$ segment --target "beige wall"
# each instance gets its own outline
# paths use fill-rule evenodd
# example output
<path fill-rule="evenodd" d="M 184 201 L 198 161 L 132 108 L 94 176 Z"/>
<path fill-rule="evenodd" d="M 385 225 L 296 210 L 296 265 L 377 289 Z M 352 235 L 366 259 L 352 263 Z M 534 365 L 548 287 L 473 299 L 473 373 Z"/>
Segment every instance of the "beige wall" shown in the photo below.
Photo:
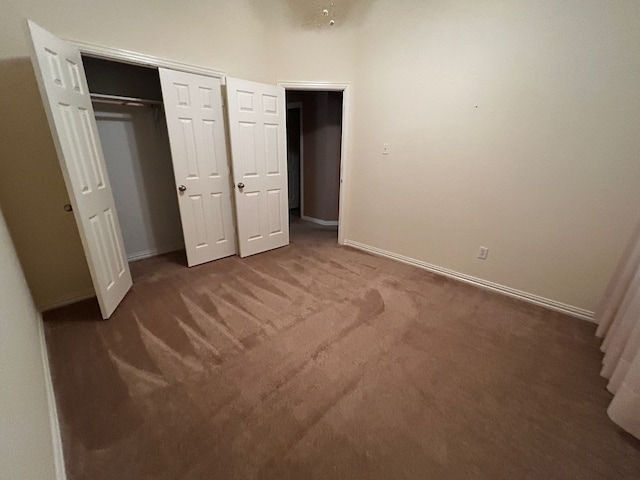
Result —
<path fill-rule="evenodd" d="M 4 0 L 1 24 L 0 58 L 27 56 L 22 20 L 28 16 L 60 36 L 132 50 L 226 71 L 230 75 L 261 81 L 330 81 L 350 83 L 353 103 L 350 131 L 346 238 L 585 309 L 593 309 L 631 232 L 640 184 L 640 136 L 636 135 L 640 118 L 640 28 L 640 4 L 634 0 L 565 2 L 555 1 L 386 0 L 345 2 L 336 12 L 336 25 L 332 28 L 309 21 L 318 4 L 310 1 L 276 0 L 199 1 L 188 4 L 164 1 L 112 2 Z M 2 95 L 0 108 L 23 122 L 4 122 L 0 132 L 0 155 L 5 162 L 27 165 L 0 179 L 0 199 L 38 304 L 89 285 L 73 221 L 60 208 L 65 201 L 60 176 L 54 173 L 55 157 L 27 61 L 17 60 L 7 72 L 3 64 L 2 87 L 9 85 L 17 95 Z M 45 206 L 22 208 L 15 195 L 34 196 L 38 185 Z M 491 248 L 488 261 L 475 259 L 479 245 Z M 389 142 L 391 155 L 381 156 L 382 142 Z M 52 260 L 28 252 L 54 252 Z"/>
<path fill-rule="evenodd" d="M 0 453 L 1 477 L 7 479 L 36 480 L 56 478 L 56 466 L 48 405 L 43 357 L 39 323 L 42 319 L 36 309 L 26 284 L 2 215 L 0 211 L 0 366 L 0 403 L 2 410 L 0 417 Z"/>
<path fill-rule="evenodd" d="M 267 77 L 279 82 L 296 81 L 329 82 L 351 82 L 355 74 L 355 56 L 360 28 L 367 11 L 378 0 L 353 0 L 338 2 L 333 9 L 338 22 L 331 28 L 328 24 L 328 18 L 320 14 L 322 3 L 312 0 L 254 0 L 263 7 L 263 15 L 267 28 L 267 40 L 270 51 L 269 61 L 266 67 Z"/>
<path fill-rule="evenodd" d="M 27 39 L 23 24 L 25 18 L 29 18 L 60 37 L 93 44 L 119 48 L 228 72 L 244 78 L 259 80 L 269 80 L 261 75 L 269 61 L 267 47 L 264 38 L 267 26 L 264 15 L 262 2 L 255 0 L 192 0 L 188 3 L 165 0 L 112 0 L 108 2 L 79 0 L 61 0 L 44 2 L 40 0 L 3 0 L 3 14 L 0 20 L 3 40 L 0 44 L 0 58 L 28 56 Z"/>
<path fill-rule="evenodd" d="M 505 1 L 435 0 L 377 0 L 356 2 L 343 21 L 337 13 L 335 27 L 310 29 L 292 21 L 278 23 L 275 46 L 278 63 L 274 74 L 279 81 L 330 81 L 351 83 L 352 115 L 349 121 L 352 143 L 346 147 L 349 160 L 345 238 L 591 311 L 595 307 L 637 220 L 637 193 L 640 189 L 640 89 L 636 88 L 640 72 L 640 3 L 631 0 L 610 2 Z M 480 245 L 490 247 L 489 259 L 481 261 L 476 258 Z M 382 143 L 390 143 L 390 155 L 382 156 Z"/>
<path fill-rule="evenodd" d="M 38 306 L 50 305 L 76 297 L 86 296 L 93 291 L 77 228 L 72 214 L 64 211 L 63 206 L 69 202 L 67 194 L 32 68 L 29 58 L 0 60 L 0 91 L 13 93 L 0 96 L 0 111 L 6 120 L 0 123 L 0 206 L 3 210 L 31 290 Z"/>
<path fill-rule="evenodd" d="M 638 193 L 640 189 L 640 87 L 640 3 L 633 1 L 599 2 L 517 1 L 379 1 L 370 9 L 359 34 L 353 106 L 353 137 L 347 218 L 347 238 L 453 270 L 586 309 L 594 309 L 638 218 Z M 475 259 L 480 245 L 491 248 L 487 261 Z M 390 143 L 390 155 L 382 156 L 382 142 Z"/>

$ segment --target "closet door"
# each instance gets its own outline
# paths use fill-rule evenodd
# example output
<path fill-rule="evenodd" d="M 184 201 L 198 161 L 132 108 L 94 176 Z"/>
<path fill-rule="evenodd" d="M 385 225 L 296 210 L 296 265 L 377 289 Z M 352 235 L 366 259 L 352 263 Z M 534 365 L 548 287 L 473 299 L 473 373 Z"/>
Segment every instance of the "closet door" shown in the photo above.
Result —
<path fill-rule="evenodd" d="M 32 43 L 32 60 L 57 153 L 77 224 L 103 318 L 109 318 L 132 285 L 132 282 L 112 193 L 106 169 L 80 53 L 78 49 L 51 34 L 34 23 L 28 21 Z"/>
<path fill-rule="evenodd" d="M 192 266 L 236 254 L 235 230 L 231 202 L 231 190 L 222 107 L 221 79 L 160 68 L 159 70 L 176 182 L 176 186 L 187 255 L 188 265 Z"/>
<path fill-rule="evenodd" d="M 284 88 L 232 78 L 227 78 L 227 86 L 228 112 L 235 191 L 240 256 L 244 257 L 287 245 L 289 241 L 286 132 L 285 115 L 286 111 Z"/>

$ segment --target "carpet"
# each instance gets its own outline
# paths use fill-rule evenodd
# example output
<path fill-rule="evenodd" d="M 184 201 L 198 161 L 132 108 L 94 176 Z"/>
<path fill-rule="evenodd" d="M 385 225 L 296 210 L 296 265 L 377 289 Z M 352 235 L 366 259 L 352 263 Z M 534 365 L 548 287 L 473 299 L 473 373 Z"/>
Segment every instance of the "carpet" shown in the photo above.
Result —
<path fill-rule="evenodd" d="M 138 479 L 312 479 L 636 479 L 640 477 L 640 442 L 618 429 L 605 414 L 611 397 L 599 375 L 601 355 L 592 324 L 336 244 L 336 232 L 299 223 L 292 225 L 291 246 L 247 258 L 233 257 L 186 269 L 183 251 L 133 263 L 134 286 L 110 321 L 101 321 L 95 299 L 46 313 L 45 330 L 61 426 L 68 479 Z"/>

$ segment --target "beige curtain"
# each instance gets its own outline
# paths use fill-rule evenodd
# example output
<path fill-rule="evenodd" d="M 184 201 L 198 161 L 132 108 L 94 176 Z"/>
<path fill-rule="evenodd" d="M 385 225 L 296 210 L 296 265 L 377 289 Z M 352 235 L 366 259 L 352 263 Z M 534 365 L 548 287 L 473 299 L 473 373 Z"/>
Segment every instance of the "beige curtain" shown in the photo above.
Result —
<path fill-rule="evenodd" d="M 602 375 L 609 380 L 607 388 L 613 393 L 614 397 L 608 409 L 608 413 L 611 419 L 634 436 L 640 438 L 640 224 L 639 224 L 626 251 L 623 256 L 605 293 L 604 297 L 595 314 L 598 323 L 597 336 L 604 337 L 601 348 L 604 353 Z"/>

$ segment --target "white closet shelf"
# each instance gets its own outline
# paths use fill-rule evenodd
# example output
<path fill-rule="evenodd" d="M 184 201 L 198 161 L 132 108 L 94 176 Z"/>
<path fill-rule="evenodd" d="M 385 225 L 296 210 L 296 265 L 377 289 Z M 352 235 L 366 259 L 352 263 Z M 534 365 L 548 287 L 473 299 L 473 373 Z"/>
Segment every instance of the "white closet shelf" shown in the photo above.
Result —
<path fill-rule="evenodd" d="M 163 102 L 159 100 L 155 100 L 140 98 L 122 96 L 102 94 L 91 93 L 90 96 L 93 103 L 97 103 L 117 105 L 136 106 L 162 106 Z"/>

